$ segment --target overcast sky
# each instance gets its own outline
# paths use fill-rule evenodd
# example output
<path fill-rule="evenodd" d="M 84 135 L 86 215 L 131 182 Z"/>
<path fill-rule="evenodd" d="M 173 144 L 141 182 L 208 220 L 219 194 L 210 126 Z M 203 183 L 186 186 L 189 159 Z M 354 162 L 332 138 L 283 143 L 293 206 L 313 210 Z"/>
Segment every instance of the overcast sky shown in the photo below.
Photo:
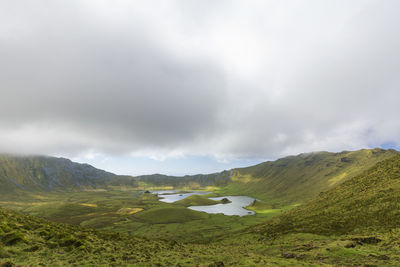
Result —
<path fill-rule="evenodd" d="M 236 1 L 232 0 L 122 1 L 49 0 L 29 1 L 1 0 L 0 5 L 0 151 L 9 153 L 42 154 L 67 157 L 115 172 L 133 175 L 158 172 L 172 174 L 206 173 L 255 163 L 297 153 L 324 150 L 335 151 L 377 147 L 400 148 L 400 15 L 400 0 L 378 0 Z"/>

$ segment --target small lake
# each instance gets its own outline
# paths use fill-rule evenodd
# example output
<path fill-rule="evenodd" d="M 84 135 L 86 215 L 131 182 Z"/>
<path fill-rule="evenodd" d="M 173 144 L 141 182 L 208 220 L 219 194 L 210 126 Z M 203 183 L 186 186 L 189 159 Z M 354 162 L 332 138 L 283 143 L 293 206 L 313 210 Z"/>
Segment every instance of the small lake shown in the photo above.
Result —
<path fill-rule="evenodd" d="M 183 199 L 192 195 L 203 195 L 208 194 L 211 192 L 199 191 L 195 191 L 188 193 L 176 193 L 178 192 L 173 190 L 167 191 L 168 190 L 164 190 L 162 191 L 151 191 L 152 194 L 156 194 L 160 197 L 161 197 L 160 201 L 168 203 L 172 203 L 179 200 Z"/>
<path fill-rule="evenodd" d="M 224 198 L 228 199 L 233 202 L 226 204 L 220 204 L 205 206 L 191 206 L 187 208 L 198 211 L 201 211 L 213 214 L 222 213 L 225 215 L 236 215 L 240 216 L 253 215 L 256 213 L 253 211 L 251 211 L 244 208 L 252 203 L 255 199 L 251 197 L 245 196 L 226 196 L 222 197 L 209 198 L 215 200 L 220 200 Z"/>
<path fill-rule="evenodd" d="M 231 216 L 232 215 L 244 216 L 249 215 L 254 215 L 255 212 L 248 210 L 244 208 L 252 203 L 255 199 L 251 197 L 245 196 L 225 196 L 221 197 L 213 197 L 209 199 L 216 200 L 221 200 L 224 198 L 230 199 L 231 203 L 225 204 L 220 204 L 204 206 L 193 206 L 187 207 L 193 210 L 200 211 L 212 214 L 222 213 L 222 214 Z M 168 203 L 172 203 L 179 200 L 183 199 L 192 195 L 203 195 L 208 194 L 211 192 L 197 191 L 186 193 L 177 193 L 177 191 L 171 190 L 163 190 L 161 191 L 153 191 L 150 193 L 156 194 L 161 197 L 160 201 Z"/>

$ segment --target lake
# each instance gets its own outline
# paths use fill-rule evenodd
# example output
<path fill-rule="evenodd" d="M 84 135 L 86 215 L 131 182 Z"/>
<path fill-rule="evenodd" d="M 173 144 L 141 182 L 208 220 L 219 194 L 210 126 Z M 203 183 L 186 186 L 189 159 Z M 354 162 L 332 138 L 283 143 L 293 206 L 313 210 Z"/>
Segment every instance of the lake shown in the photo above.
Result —
<path fill-rule="evenodd" d="M 161 197 L 160 201 L 168 203 L 172 203 L 179 200 L 183 199 L 192 195 L 203 195 L 208 194 L 211 192 L 199 191 L 195 191 L 187 193 L 177 193 L 177 191 L 175 190 L 163 190 L 161 191 L 151 191 L 151 193 L 156 194 L 160 197 Z M 172 194 L 175 193 L 177 194 Z"/>
<path fill-rule="evenodd" d="M 214 214 L 221 213 L 225 215 L 236 215 L 240 216 L 253 215 L 256 213 L 253 211 L 251 211 L 244 208 L 252 203 L 255 199 L 251 197 L 245 196 L 226 196 L 222 197 L 209 198 L 215 200 L 220 200 L 224 198 L 228 199 L 233 202 L 226 204 L 220 204 L 205 206 L 191 206 L 187 208 L 198 211 L 201 211 Z"/>
<path fill-rule="evenodd" d="M 193 210 L 200 211 L 212 214 L 222 213 L 222 214 L 230 216 L 233 215 L 243 216 L 250 215 L 254 215 L 255 212 L 248 210 L 244 208 L 252 203 L 255 199 L 251 197 L 245 196 L 225 196 L 221 197 L 213 197 L 209 199 L 216 200 L 220 200 L 224 198 L 230 199 L 231 203 L 225 204 L 220 204 L 204 206 L 193 206 L 187 207 Z M 161 197 L 160 201 L 168 203 L 172 203 L 176 201 L 180 200 L 192 195 L 203 195 L 211 193 L 209 192 L 199 191 L 195 191 L 188 193 L 175 193 L 178 191 L 170 190 L 168 191 L 164 190 L 162 191 L 153 191 L 150 193 L 156 194 Z"/>

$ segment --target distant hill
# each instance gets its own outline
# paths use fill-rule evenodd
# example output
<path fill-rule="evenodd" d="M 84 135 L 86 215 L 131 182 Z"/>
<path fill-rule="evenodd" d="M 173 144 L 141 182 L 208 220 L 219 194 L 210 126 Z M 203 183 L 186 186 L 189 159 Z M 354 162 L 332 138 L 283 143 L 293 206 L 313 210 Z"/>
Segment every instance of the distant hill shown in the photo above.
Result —
<path fill-rule="evenodd" d="M 378 163 L 376 165 L 357 176 L 350 179 L 325 193 L 321 193 L 318 197 L 275 218 L 261 226 L 256 227 L 255 231 L 269 235 L 282 234 L 296 232 L 323 234 L 340 234 L 388 231 L 400 227 L 400 154 Z"/>
<path fill-rule="evenodd" d="M 141 181 L 154 186 L 169 185 L 175 187 L 182 187 L 186 186 L 194 188 L 208 185 L 220 187 L 222 193 L 231 194 L 250 195 L 268 201 L 276 202 L 280 204 L 285 203 L 290 203 L 303 202 L 317 196 L 320 192 L 328 190 L 369 168 L 381 161 L 392 157 L 399 152 L 395 150 L 386 150 L 377 148 L 375 149 L 366 149 L 355 151 L 344 151 L 339 153 L 325 152 L 317 152 L 302 154 L 295 156 L 290 156 L 273 161 L 265 162 L 257 165 L 244 168 L 238 168 L 223 172 L 206 175 L 199 175 L 180 177 L 174 177 L 162 175 L 152 175 L 136 177 Z"/>
<path fill-rule="evenodd" d="M 92 188 L 103 187 L 115 183 L 128 183 L 133 178 L 118 176 L 112 173 L 97 169 L 87 164 L 81 164 L 73 162 L 68 159 L 42 156 L 22 156 L 0 155 L 0 192 L 4 194 L 19 191 L 45 191 L 74 190 L 86 188 Z"/>
<path fill-rule="evenodd" d="M 61 158 L 45 156 L 26 156 L 4 155 L 0 155 L 0 194 L 28 191 L 65 191 L 100 188 L 106 188 L 109 186 L 125 186 L 138 187 L 142 184 L 152 187 L 172 186 L 175 187 L 190 187 L 195 188 L 213 185 L 225 185 L 230 177 L 230 172 L 226 171 L 220 173 L 205 175 L 199 175 L 179 177 L 168 176 L 159 174 L 135 177 L 130 176 L 118 175 L 102 170 L 96 168 L 88 164 L 83 164 L 77 163 L 65 158 Z"/>
<path fill-rule="evenodd" d="M 226 186 L 229 182 L 231 177 L 232 171 L 226 170 L 218 173 L 206 174 L 189 175 L 183 176 L 171 176 L 159 174 L 148 175 L 144 175 L 135 177 L 136 181 L 145 183 L 150 186 L 170 186 L 178 188 L 182 188 L 186 187 L 194 189 L 209 186 Z"/>
<path fill-rule="evenodd" d="M 399 151 L 391 150 L 378 149 L 366 149 L 355 151 L 344 151 L 339 153 L 323 152 L 315 152 L 286 157 L 275 161 L 262 163 L 257 165 L 245 168 L 235 169 L 232 172 L 231 180 L 228 186 L 229 191 L 237 193 L 253 195 L 262 199 L 266 197 L 273 199 L 278 199 L 284 202 L 301 202 L 313 198 L 321 192 L 326 191 L 342 183 L 348 179 L 368 169 L 380 161 L 393 157 Z"/>

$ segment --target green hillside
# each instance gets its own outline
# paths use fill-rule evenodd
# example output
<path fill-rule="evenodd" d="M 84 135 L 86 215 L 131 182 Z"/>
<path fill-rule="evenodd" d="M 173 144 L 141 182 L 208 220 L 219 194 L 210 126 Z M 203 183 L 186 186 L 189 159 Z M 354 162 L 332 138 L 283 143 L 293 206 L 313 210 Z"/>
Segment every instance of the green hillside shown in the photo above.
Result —
<path fill-rule="evenodd" d="M 203 188 L 209 186 L 216 186 L 221 187 L 225 186 L 229 183 L 231 175 L 231 171 L 226 170 L 218 173 L 204 174 L 191 175 L 179 176 L 171 176 L 159 174 L 145 175 L 135 177 L 135 180 L 140 184 L 150 187 L 161 187 L 170 186 L 174 188 L 180 188 L 196 189 Z"/>
<path fill-rule="evenodd" d="M 10 193 L 14 194 L 27 192 L 46 192 L 80 190 L 86 189 L 103 188 L 108 186 L 119 185 L 136 186 L 133 177 L 125 176 L 119 176 L 112 173 L 97 169 L 87 164 L 81 164 L 70 161 L 69 159 L 43 156 L 22 156 L 0 155 L 0 193 L 5 194 Z"/>
<path fill-rule="evenodd" d="M 223 172 L 205 175 L 200 174 L 198 175 L 179 177 L 160 175 L 159 174 L 136 177 L 137 183 L 149 187 L 163 187 L 194 189 L 209 187 L 220 195 L 249 195 L 265 201 L 276 207 L 284 206 L 296 203 L 302 203 L 316 196 L 322 191 L 326 191 L 342 183 L 348 179 L 361 173 L 381 161 L 390 158 L 399 152 L 395 150 L 386 150 L 378 148 L 374 149 L 364 149 L 356 151 L 345 151 L 337 153 L 327 152 L 317 152 L 301 154 L 294 156 L 290 156 L 273 161 L 265 162 L 257 165 L 244 168 L 238 168 Z"/>
<path fill-rule="evenodd" d="M 25 191 L 34 192 L 43 191 L 47 192 L 95 189 L 109 189 L 115 186 L 142 189 L 157 187 L 161 188 L 166 187 L 180 189 L 197 189 L 202 188 L 214 191 L 222 195 L 249 195 L 280 206 L 296 203 L 301 203 L 316 196 L 321 192 L 328 190 L 369 168 L 378 162 L 391 157 L 399 152 L 394 150 L 372 149 L 367 149 L 356 151 L 335 153 L 325 152 L 318 152 L 291 156 L 245 168 L 240 168 L 207 175 L 196 175 L 180 177 L 167 176 L 159 174 L 135 177 L 127 176 L 121 176 L 97 169 L 87 164 L 81 164 L 73 162 L 67 159 L 41 156 L 20 156 L 0 155 L 0 191 L 3 195 L 9 193 L 14 194 L 19 193 L 23 195 Z"/>
<path fill-rule="evenodd" d="M 392 158 L 381 162 L 359 175 L 347 181 L 327 192 L 319 194 L 319 196 L 305 204 L 295 208 L 273 219 L 269 222 L 256 229 L 263 232 L 267 235 L 275 235 L 278 233 L 284 233 L 303 232 L 329 235 L 336 234 L 334 235 L 353 233 L 366 233 L 387 232 L 396 229 L 400 226 L 400 153 Z"/>
<path fill-rule="evenodd" d="M 338 153 L 322 152 L 309 153 L 286 157 L 275 161 L 262 163 L 258 165 L 245 168 L 235 169 L 232 172 L 231 180 L 228 186 L 221 190 L 224 192 L 255 196 L 260 199 L 281 203 L 300 203 L 310 199 L 318 195 L 321 191 L 326 191 L 342 183 L 348 179 L 370 168 L 380 161 L 393 157 L 398 152 L 394 150 L 372 149 L 365 149 L 357 151 L 346 151 Z"/>

